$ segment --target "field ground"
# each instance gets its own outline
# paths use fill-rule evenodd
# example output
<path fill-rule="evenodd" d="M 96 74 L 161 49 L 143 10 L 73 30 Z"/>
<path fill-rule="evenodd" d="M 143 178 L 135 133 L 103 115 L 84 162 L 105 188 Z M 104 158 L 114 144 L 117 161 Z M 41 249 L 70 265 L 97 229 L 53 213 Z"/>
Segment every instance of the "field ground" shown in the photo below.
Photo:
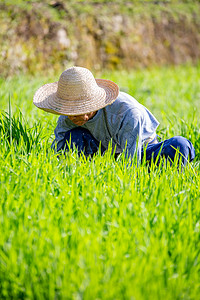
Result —
<path fill-rule="evenodd" d="M 92 159 L 78 158 L 75 151 L 59 159 L 49 150 L 57 117 L 38 110 L 31 104 L 34 91 L 43 84 L 59 80 L 55 74 L 50 78 L 30 77 L 20 76 L 6 80 L 0 79 L 0 94 L 2 113 L 0 120 L 1 143 L 0 162 L 1 189 L 0 202 L 0 299 L 198 299 L 200 292 L 200 174 L 200 66 L 185 66 L 156 68 L 137 71 L 96 74 L 97 76 L 114 80 L 122 90 L 129 93 L 150 109 L 160 122 L 159 134 L 163 139 L 175 135 L 182 135 L 190 139 L 195 146 L 196 154 L 195 161 L 182 170 L 179 165 L 152 167 L 150 173 L 145 165 L 128 165 L 123 155 L 116 161 L 108 151 L 102 158 L 99 154 Z"/>
<path fill-rule="evenodd" d="M 36 70 L 44 74 L 53 68 L 57 70 L 65 65 L 76 65 L 99 70 L 103 69 L 120 70 L 169 64 L 174 65 L 179 65 L 186 62 L 195 63 L 200 59 L 200 4 L 199 0 L 148 1 L 128 0 L 112 1 L 108 0 L 90 1 L 61 0 L 57 1 L 42 0 L 0 0 L 0 43 L 1 47 L 0 66 L 0 76 L 10 76 L 19 72 L 34 74 Z"/>

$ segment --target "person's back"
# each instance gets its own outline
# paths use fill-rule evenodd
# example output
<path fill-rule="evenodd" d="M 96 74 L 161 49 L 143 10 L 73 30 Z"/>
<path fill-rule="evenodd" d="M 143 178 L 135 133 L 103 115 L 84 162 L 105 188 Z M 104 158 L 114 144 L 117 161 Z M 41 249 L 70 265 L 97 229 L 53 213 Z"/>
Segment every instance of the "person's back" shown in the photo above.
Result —
<path fill-rule="evenodd" d="M 129 154 L 133 156 L 136 150 L 136 142 L 138 139 L 139 143 L 138 147 L 141 151 L 142 144 L 146 141 L 151 142 L 155 137 L 157 128 L 159 123 L 149 110 L 128 94 L 120 92 L 116 100 L 111 104 L 97 111 L 95 115 L 83 125 L 81 127 L 88 130 L 96 140 L 100 141 L 105 149 L 107 149 L 110 141 L 112 140 L 112 146 L 116 153 L 121 153 L 125 148 L 126 143 L 128 142 L 127 149 Z M 53 143 L 53 147 L 58 143 L 58 151 L 62 148 L 65 137 L 65 132 L 74 128 L 79 127 L 71 121 L 67 116 L 60 116 L 55 131 L 55 139 Z"/>

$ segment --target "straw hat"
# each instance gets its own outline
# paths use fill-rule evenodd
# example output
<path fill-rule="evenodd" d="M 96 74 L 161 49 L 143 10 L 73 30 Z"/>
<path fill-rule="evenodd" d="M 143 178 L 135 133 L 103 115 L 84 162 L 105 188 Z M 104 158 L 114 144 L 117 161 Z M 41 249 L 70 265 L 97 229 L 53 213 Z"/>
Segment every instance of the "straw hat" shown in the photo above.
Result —
<path fill-rule="evenodd" d="M 80 67 L 72 67 L 65 70 L 61 75 L 58 82 L 46 84 L 38 89 L 35 94 L 33 99 L 33 103 L 39 108 L 43 110 L 54 114 L 63 115 L 80 115 L 91 112 L 96 111 L 114 102 L 118 96 L 119 92 L 119 87 L 113 82 L 109 80 L 101 79 L 95 79 L 92 74 L 88 69 Z"/>

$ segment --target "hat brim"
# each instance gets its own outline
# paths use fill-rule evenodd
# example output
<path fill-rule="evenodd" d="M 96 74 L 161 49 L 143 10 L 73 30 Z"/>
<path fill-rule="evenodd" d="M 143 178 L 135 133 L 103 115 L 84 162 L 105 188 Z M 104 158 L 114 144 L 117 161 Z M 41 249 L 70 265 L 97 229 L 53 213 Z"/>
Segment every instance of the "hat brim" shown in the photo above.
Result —
<path fill-rule="evenodd" d="M 58 82 L 46 84 L 39 88 L 36 92 L 34 96 L 33 101 L 34 105 L 43 110 L 47 112 L 59 115 L 80 115 L 96 111 L 106 106 L 111 104 L 115 101 L 118 96 L 119 92 L 119 88 L 117 84 L 112 81 L 105 79 L 95 79 L 97 84 L 100 88 L 98 93 L 93 97 L 88 98 L 90 99 L 81 99 L 81 95 L 78 100 L 74 101 L 69 101 L 65 99 L 60 98 L 57 96 L 57 92 Z"/>

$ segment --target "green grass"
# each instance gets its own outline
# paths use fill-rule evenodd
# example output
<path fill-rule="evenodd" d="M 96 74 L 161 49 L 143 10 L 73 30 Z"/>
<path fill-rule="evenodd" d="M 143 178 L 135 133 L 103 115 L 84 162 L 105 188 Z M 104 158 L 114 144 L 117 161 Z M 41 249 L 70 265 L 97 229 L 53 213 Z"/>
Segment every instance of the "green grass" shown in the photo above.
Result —
<path fill-rule="evenodd" d="M 145 164 L 138 166 L 134 163 L 130 166 L 123 155 L 116 161 L 108 150 L 104 157 L 97 155 L 92 159 L 78 158 L 76 151 L 59 158 L 49 150 L 57 117 L 38 110 L 32 104 L 32 98 L 35 91 L 41 84 L 59 79 L 56 74 L 49 78 L 17 77 L 1 81 L 0 97 L 2 110 L 9 112 L 1 114 L 0 123 L 1 146 L 0 157 L 0 181 L 1 185 L 0 206 L 0 299 L 7 299 L 198 299 L 200 291 L 200 203 L 200 131 L 199 127 L 200 101 L 200 67 L 186 66 L 174 67 L 139 71 L 96 74 L 97 77 L 109 78 L 118 83 L 122 90 L 127 91 L 151 110 L 161 123 L 158 132 L 164 139 L 174 135 L 183 135 L 191 140 L 196 150 L 196 157 L 194 162 L 181 171 L 180 165 L 152 167 L 150 174 Z M 11 99 L 12 113 L 9 109 L 9 97 Z"/>

